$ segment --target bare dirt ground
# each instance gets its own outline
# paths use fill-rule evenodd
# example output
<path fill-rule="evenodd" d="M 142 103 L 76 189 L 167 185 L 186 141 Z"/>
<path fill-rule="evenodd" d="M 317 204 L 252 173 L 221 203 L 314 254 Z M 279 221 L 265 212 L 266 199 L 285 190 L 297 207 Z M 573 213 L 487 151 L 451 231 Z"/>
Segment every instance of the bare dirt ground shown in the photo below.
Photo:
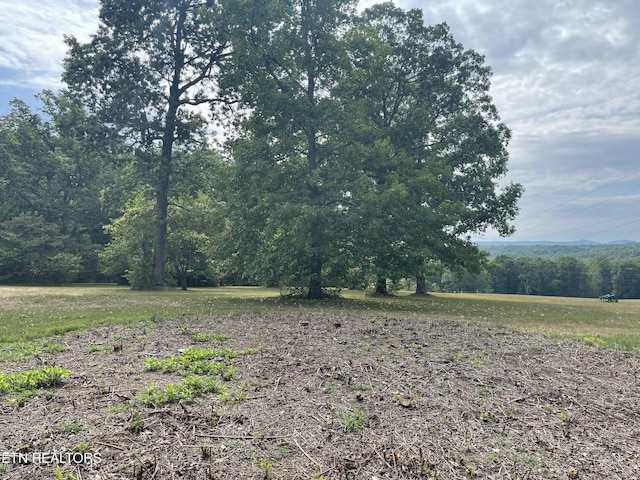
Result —
<path fill-rule="evenodd" d="M 51 340 L 69 348 L 64 352 L 40 355 L 24 363 L 0 363 L 0 370 L 10 373 L 54 364 L 72 371 L 63 384 L 16 405 L 0 398 L 0 477 L 4 479 L 335 479 L 640 479 L 640 357 L 628 354 L 475 324 L 391 317 L 283 314 L 184 318 L 156 321 L 137 327 L 111 325 Z M 145 358 L 165 359 L 189 349 L 262 349 L 234 357 L 234 378 L 220 381 L 227 389 L 227 399 L 211 392 L 192 402 L 141 404 L 139 396 L 155 381 L 159 389 L 185 380 L 181 375 L 147 370 Z M 225 340 L 210 334 L 228 335 Z"/>

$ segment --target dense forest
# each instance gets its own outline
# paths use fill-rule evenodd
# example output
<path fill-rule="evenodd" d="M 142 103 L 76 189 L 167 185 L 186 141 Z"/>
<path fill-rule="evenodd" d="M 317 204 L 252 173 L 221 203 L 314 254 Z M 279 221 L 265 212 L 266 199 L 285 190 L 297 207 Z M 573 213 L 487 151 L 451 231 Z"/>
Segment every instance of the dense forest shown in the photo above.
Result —
<path fill-rule="evenodd" d="M 506 242 L 479 243 L 480 248 L 484 251 L 488 252 L 491 257 L 495 257 L 503 255 L 515 258 L 526 257 L 537 257 L 549 259 L 570 256 L 588 263 L 600 258 L 605 258 L 612 261 L 640 258 L 640 243 L 636 242 L 626 241 L 625 242 L 601 244 L 593 242 L 582 242 L 573 244 L 546 242 L 526 244 L 518 244 Z"/>
<path fill-rule="evenodd" d="M 462 290 L 549 295 L 591 296 L 612 292 L 623 298 L 639 298 L 637 247 L 624 245 L 625 253 L 613 259 L 605 249 L 587 259 L 585 251 L 562 251 L 559 257 L 487 255 L 470 237 L 491 228 L 508 237 L 523 187 L 512 183 L 501 187 L 507 168 L 510 131 L 502 122 L 489 94 L 491 70 L 479 53 L 466 49 L 453 38 L 446 24 L 425 25 L 421 9 L 402 10 L 388 1 L 358 12 L 353 0 L 268 0 L 260 3 L 225 0 L 101 0 L 99 28 L 86 44 L 69 35 L 60 92 L 42 91 L 37 112 L 16 98 L 9 114 L 0 117 L 0 282 L 6 284 L 57 284 L 75 282 L 117 281 L 141 289 L 227 284 L 257 284 L 300 288 L 308 298 L 322 298 L 329 288 L 370 288 L 380 295 L 405 285 L 422 294 L 432 290 Z"/>
<path fill-rule="evenodd" d="M 472 273 L 466 271 L 445 269 L 430 278 L 432 290 L 452 292 L 461 291 L 512 294 L 587 297 L 597 297 L 611 293 L 620 298 L 640 298 L 640 260 L 636 257 L 623 260 L 610 260 L 604 256 L 591 261 L 584 261 L 571 256 L 563 256 L 554 258 L 532 257 L 521 256 L 516 258 L 504 255 L 500 255 L 487 262 L 485 271 Z"/>

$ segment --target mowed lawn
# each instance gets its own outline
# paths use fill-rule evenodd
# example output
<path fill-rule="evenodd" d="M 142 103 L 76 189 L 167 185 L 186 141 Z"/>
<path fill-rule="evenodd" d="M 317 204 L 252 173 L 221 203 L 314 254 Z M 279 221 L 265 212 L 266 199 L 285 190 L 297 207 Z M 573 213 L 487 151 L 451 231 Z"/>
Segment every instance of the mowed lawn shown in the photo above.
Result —
<path fill-rule="evenodd" d="M 387 298 L 371 297 L 360 291 L 343 291 L 340 298 L 320 301 L 308 301 L 282 296 L 279 290 L 254 287 L 229 287 L 153 292 L 133 291 L 127 287 L 107 285 L 82 285 L 62 287 L 0 287 L 0 343 L 28 342 L 71 331 L 86 329 L 102 323 L 135 323 L 154 318 L 165 318 L 186 315 L 232 315 L 244 313 L 265 313 L 282 312 L 360 314 L 375 316 L 377 312 L 409 317 L 419 320 L 443 320 L 477 322 L 505 326 L 512 329 L 554 336 L 574 338 L 601 346 L 623 350 L 640 351 L 640 300 L 622 300 L 618 303 L 604 303 L 596 299 L 484 294 L 433 294 L 419 298 L 406 292 Z"/>

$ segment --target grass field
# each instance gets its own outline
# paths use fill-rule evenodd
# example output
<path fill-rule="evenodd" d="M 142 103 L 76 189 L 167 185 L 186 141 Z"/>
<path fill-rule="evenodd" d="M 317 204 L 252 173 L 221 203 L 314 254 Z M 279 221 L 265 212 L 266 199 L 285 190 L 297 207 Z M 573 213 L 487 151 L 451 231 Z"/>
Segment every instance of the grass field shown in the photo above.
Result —
<path fill-rule="evenodd" d="M 388 298 L 367 297 L 363 292 L 345 291 L 340 298 L 315 302 L 280 296 L 280 291 L 257 288 L 224 288 L 138 293 L 125 287 L 88 285 L 67 287 L 0 287 L 0 451 L 4 452 L 0 472 L 2 480 L 106 478 L 151 480 L 162 478 L 202 479 L 309 479 L 342 480 L 354 478 L 458 480 L 462 478 L 509 479 L 640 479 L 639 413 L 640 393 L 635 386 L 640 375 L 640 301 L 605 303 L 592 299 L 472 294 L 436 294 L 418 298 L 407 292 Z M 100 456 L 97 464 L 83 456 L 81 463 L 44 463 L 39 451 Z"/>
<path fill-rule="evenodd" d="M 397 313 L 417 319 L 441 319 L 470 321 L 504 326 L 520 331 L 539 333 L 553 336 L 577 338 L 586 342 L 621 350 L 640 351 L 640 301 L 630 300 L 604 304 L 595 299 L 482 294 L 435 294 L 424 297 L 417 297 L 405 292 L 397 296 L 385 298 L 370 297 L 359 291 L 343 291 L 341 298 L 317 302 L 282 297 L 279 290 L 250 287 L 225 287 L 210 289 L 195 289 L 187 291 L 140 292 L 124 287 L 105 285 L 84 285 L 64 287 L 0 287 L 0 343 L 24 343 L 105 323 L 137 323 L 153 317 L 162 318 L 189 315 L 294 312 L 309 313 L 369 314 L 375 316 L 376 312 Z"/>

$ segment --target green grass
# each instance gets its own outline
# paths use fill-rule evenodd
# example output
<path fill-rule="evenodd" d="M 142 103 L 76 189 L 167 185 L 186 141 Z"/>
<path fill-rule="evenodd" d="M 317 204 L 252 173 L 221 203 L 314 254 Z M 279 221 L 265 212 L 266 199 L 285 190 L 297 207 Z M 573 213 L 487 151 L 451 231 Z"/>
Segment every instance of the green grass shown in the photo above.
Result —
<path fill-rule="evenodd" d="M 623 300 L 618 303 L 603 303 L 595 299 L 479 294 L 437 294 L 419 298 L 406 292 L 390 298 L 368 297 L 358 291 L 343 291 L 341 298 L 319 301 L 311 301 L 281 297 L 279 290 L 253 287 L 224 287 L 212 289 L 174 290 L 159 292 L 140 292 L 117 286 L 90 285 L 62 287 L 0 287 L 0 360 L 17 360 L 47 350 L 43 339 L 71 331 L 86 329 L 102 323 L 135 324 L 155 318 L 177 318 L 184 315 L 263 313 L 290 312 L 311 314 L 334 313 L 345 315 L 347 325 L 349 314 L 371 315 L 372 320 L 381 314 L 400 314 L 419 320 L 459 320 L 506 326 L 515 330 L 578 339 L 597 346 L 627 350 L 640 351 L 640 300 Z"/>
<path fill-rule="evenodd" d="M 175 384 L 167 384 L 163 390 L 158 390 L 156 382 L 147 388 L 146 392 L 136 395 L 136 400 L 144 405 L 160 405 L 170 403 L 176 403 L 182 400 L 189 401 L 193 401 L 198 397 L 211 392 L 222 394 L 226 393 L 226 387 L 220 384 L 218 380 L 214 378 L 207 378 L 193 375 L 184 378 L 183 382 Z"/>
<path fill-rule="evenodd" d="M 339 416 L 339 421 L 345 428 L 349 432 L 356 432 L 363 429 L 366 425 L 368 421 L 367 415 L 362 412 L 357 406 L 353 411 L 347 411 L 343 413 Z"/>
<path fill-rule="evenodd" d="M 62 382 L 64 378 L 69 376 L 71 372 L 67 370 L 54 366 L 50 366 L 40 370 L 29 370 L 8 375 L 0 371 L 0 396 L 11 395 L 8 399 L 9 403 L 21 405 L 27 399 L 38 394 L 41 390 L 58 386 Z"/>
<path fill-rule="evenodd" d="M 185 292 L 174 290 L 159 292 L 145 292 L 133 291 L 127 287 L 103 285 L 55 287 L 0 287 L 0 342 L 23 342 L 88 328 L 103 323 L 136 323 L 155 318 L 164 318 L 182 315 L 259 312 L 266 298 L 276 296 L 280 292 L 256 288 L 227 288 L 194 290 Z"/>

